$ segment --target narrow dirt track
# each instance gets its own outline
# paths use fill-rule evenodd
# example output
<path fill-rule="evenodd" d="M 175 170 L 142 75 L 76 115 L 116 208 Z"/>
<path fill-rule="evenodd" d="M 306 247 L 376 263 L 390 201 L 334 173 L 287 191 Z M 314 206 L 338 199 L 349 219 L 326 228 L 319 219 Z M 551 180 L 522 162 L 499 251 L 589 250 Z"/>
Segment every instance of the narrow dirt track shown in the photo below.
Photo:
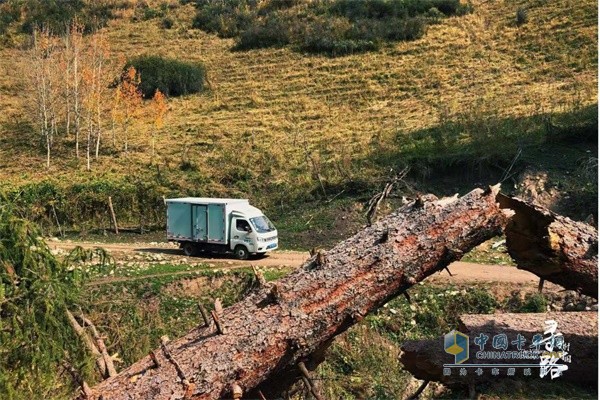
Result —
<path fill-rule="evenodd" d="M 443 271 L 429 278 L 428 281 L 441 282 L 445 281 L 480 282 L 492 282 L 522 284 L 537 284 L 539 278 L 532 273 L 512 267 L 497 265 L 488 265 L 463 262 L 455 262 L 449 266 L 452 276 Z M 125 259 L 134 255 L 159 254 L 166 260 L 180 260 L 185 257 L 182 252 L 176 245 L 167 243 L 103 243 L 60 241 L 49 241 L 50 249 L 68 251 L 79 245 L 85 249 L 101 247 L 108 251 L 116 260 Z M 263 258 L 247 260 L 238 260 L 232 257 L 219 256 L 203 258 L 199 257 L 187 258 L 187 260 L 195 264 L 205 263 L 214 264 L 216 268 L 230 268 L 255 265 L 267 267 L 281 267 L 298 268 L 309 256 L 308 252 L 288 251 L 276 251 Z M 157 274 L 157 276 L 174 275 L 173 273 Z"/>

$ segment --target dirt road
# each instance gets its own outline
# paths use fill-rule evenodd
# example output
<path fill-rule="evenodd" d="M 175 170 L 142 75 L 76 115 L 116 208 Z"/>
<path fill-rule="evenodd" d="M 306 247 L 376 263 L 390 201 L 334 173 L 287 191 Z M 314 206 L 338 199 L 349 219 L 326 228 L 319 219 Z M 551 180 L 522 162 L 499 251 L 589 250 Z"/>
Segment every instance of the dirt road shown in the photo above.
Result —
<path fill-rule="evenodd" d="M 163 261 L 183 262 L 194 264 L 206 263 L 225 268 L 254 265 L 268 267 L 283 267 L 298 268 L 309 256 L 308 252 L 286 251 L 276 251 L 263 258 L 247 260 L 238 260 L 232 257 L 217 256 L 205 258 L 197 257 L 187 259 L 176 245 L 168 243 L 103 243 L 60 241 L 48 241 L 50 248 L 56 252 L 68 251 L 77 246 L 88 248 L 102 247 L 110 253 L 117 261 L 124 260 L 135 260 L 139 262 L 155 262 L 157 254 Z M 479 264 L 463 262 L 454 262 L 449 268 L 454 276 L 450 277 L 445 270 L 429 278 L 432 281 L 493 282 L 502 283 L 537 284 L 539 278 L 531 273 L 508 266 Z"/>

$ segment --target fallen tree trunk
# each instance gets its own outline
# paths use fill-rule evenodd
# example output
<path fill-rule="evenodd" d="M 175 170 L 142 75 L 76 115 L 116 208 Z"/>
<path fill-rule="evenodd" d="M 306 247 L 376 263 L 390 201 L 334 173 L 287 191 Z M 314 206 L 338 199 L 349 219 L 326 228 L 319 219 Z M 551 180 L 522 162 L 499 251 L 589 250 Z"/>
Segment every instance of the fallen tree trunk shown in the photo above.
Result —
<path fill-rule="evenodd" d="M 454 356 L 444 351 L 444 338 L 408 341 L 402 345 L 400 359 L 406 369 L 418 379 L 441 382 L 448 385 L 469 384 L 476 382 L 496 380 L 507 377 L 507 368 L 499 367 L 498 375 L 493 375 L 490 368 L 482 365 L 492 363 L 540 364 L 540 356 L 533 359 L 494 359 L 480 353 L 482 358 L 478 358 L 479 346 L 474 343 L 474 338 L 482 333 L 489 336 L 483 351 L 502 351 L 493 348 L 493 336 L 500 334 L 507 334 L 508 351 L 518 350 L 515 344 L 510 343 L 517 339 L 517 335 L 521 334 L 526 340 L 522 348 L 529 351 L 534 334 L 542 334 L 545 338 L 550 335 L 543 335 L 546 327 L 545 321 L 552 320 L 558 322 L 557 331 L 563 334 L 565 343 L 569 343 L 568 353 L 572 356 L 569 364 L 561 360 L 559 364 L 566 364 L 568 368 L 558 380 L 589 384 L 597 384 L 598 361 L 598 316 L 596 312 L 553 312 L 549 313 L 471 315 L 461 315 L 459 331 L 469 335 L 469 359 L 463 363 L 481 365 L 484 372 L 480 376 L 475 372 L 477 367 L 467 367 L 466 375 L 460 376 L 460 367 L 452 368 L 450 375 L 443 375 L 444 364 L 455 364 Z M 517 367 L 514 375 L 510 379 L 529 379 L 530 376 L 539 379 L 540 367 L 530 367 L 531 375 L 525 375 L 523 370 L 527 367 Z M 550 379 L 549 373 L 544 379 Z M 544 345 L 539 348 L 545 350 Z"/>
<path fill-rule="evenodd" d="M 240 302 L 218 313 L 212 312 L 213 322 L 207 327 L 199 320 L 200 327 L 172 342 L 164 341 L 160 348 L 115 376 L 93 387 L 91 399 L 170 399 L 174 398 L 211 399 L 230 397 L 241 390 L 245 396 L 259 397 L 258 390 L 271 398 L 305 375 L 306 370 L 313 370 L 322 360 L 322 354 L 334 338 L 372 311 L 428 276 L 442 269 L 475 246 L 500 233 L 505 223 L 505 217 L 496 203 L 497 187 L 486 191 L 476 190 L 459 199 L 437 200 L 433 195 L 418 199 L 338 245 L 326 253 L 320 252 L 309 259 L 300 269 L 276 282 L 265 285 Z M 304 365 L 304 375 L 297 366 L 301 361 Z"/>
<path fill-rule="evenodd" d="M 514 216 L 510 219 L 505 229 L 507 249 L 512 258 L 517 262 L 518 268 L 529 271 L 544 279 L 572 290 L 576 290 L 586 295 L 598 298 L 598 232 L 593 226 L 558 215 L 542 207 L 514 198 L 510 198 L 500 194 L 498 200 L 502 208 L 509 208 L 515 212 Z"/>

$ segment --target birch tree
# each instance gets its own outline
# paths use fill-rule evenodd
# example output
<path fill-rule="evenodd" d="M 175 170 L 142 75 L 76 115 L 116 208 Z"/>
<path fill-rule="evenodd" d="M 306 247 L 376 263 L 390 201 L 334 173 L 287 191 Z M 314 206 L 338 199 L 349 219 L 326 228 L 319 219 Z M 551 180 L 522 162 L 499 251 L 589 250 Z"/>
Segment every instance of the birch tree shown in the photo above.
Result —
<path fill-rule="evenodd" d="M 97 89 L 96 116 L 96 123 L 97 129 L 95 149 L 95 158 L 98 159 L 101 139 L 102 118 L 104 114 L 102 107 L 104 103 L 104 99 L 108 97 L 107 93 L 107 89 L 113 77 L 112 72 L 114 66 L 110 61 L 110 49 L 105 36 L 100 30 L 93 36 L 92 41 L 93 46 L 95 49 L 96 58 L 94 61 L 94 65 L 98 82 Z"/>
<path fill-rule="evenodd" d="M 56 42 L 47 28 L 34 30 L 32 47 L 30 51 L 31 65 L 31 83 L 33 86 L 33 93 L 35 109 L 35 121 L 46 149 L 46 168 L 50 168 L 51 156 L 51 151 L 57 129 L 57 114 L 56 110 L 58 93 L 57 90 L 58 85 L 56 80 L 57 48 Z"/>
<path fill-rule="evenodd" d="M 69 104 L 72 108 L 72 112 L 74 121 L 75 147 L 76 157 L 80 158 L 79 149 L 79 139 L 80 141 L 83 96 L 82 79 L 82 68 L 84 48 L 84 43 L 83 32 L 84 28 L 82 24 L 75 20 L 71 25 L 65 36 L 65 43 L 67 43 L 66 51 L 70 67 L 70 72 L 67 77 L 68 81 Z M 70 122 L 67 125 L 67 133 L 70 133 Z"/>
<path fill-rule="evenodd" d="M 152 131 L 152 159 L 154 159 L 155 153 L 155 138 L 158 132 L 163 126 L 164 122 L 164 118 L 168 109 L 165 95 L 161 91 L 157 89 L 153 97 L 152 102 L 152 110 L 154 122 L 154 128 Z"/>

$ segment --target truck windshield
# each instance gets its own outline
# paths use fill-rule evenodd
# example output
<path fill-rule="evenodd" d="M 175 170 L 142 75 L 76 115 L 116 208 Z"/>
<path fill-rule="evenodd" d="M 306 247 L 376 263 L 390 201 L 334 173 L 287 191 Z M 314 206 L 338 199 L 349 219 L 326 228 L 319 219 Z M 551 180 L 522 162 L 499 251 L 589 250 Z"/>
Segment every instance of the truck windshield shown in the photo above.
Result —
<path fill-rule="evenodd" d="M 261 217 L 250 218 L 250 221 L 258 233 L 264 233 L 269 232 L 275 230 L 274 226 L 269 219 L 265 216 L 259 216 Z"/>

